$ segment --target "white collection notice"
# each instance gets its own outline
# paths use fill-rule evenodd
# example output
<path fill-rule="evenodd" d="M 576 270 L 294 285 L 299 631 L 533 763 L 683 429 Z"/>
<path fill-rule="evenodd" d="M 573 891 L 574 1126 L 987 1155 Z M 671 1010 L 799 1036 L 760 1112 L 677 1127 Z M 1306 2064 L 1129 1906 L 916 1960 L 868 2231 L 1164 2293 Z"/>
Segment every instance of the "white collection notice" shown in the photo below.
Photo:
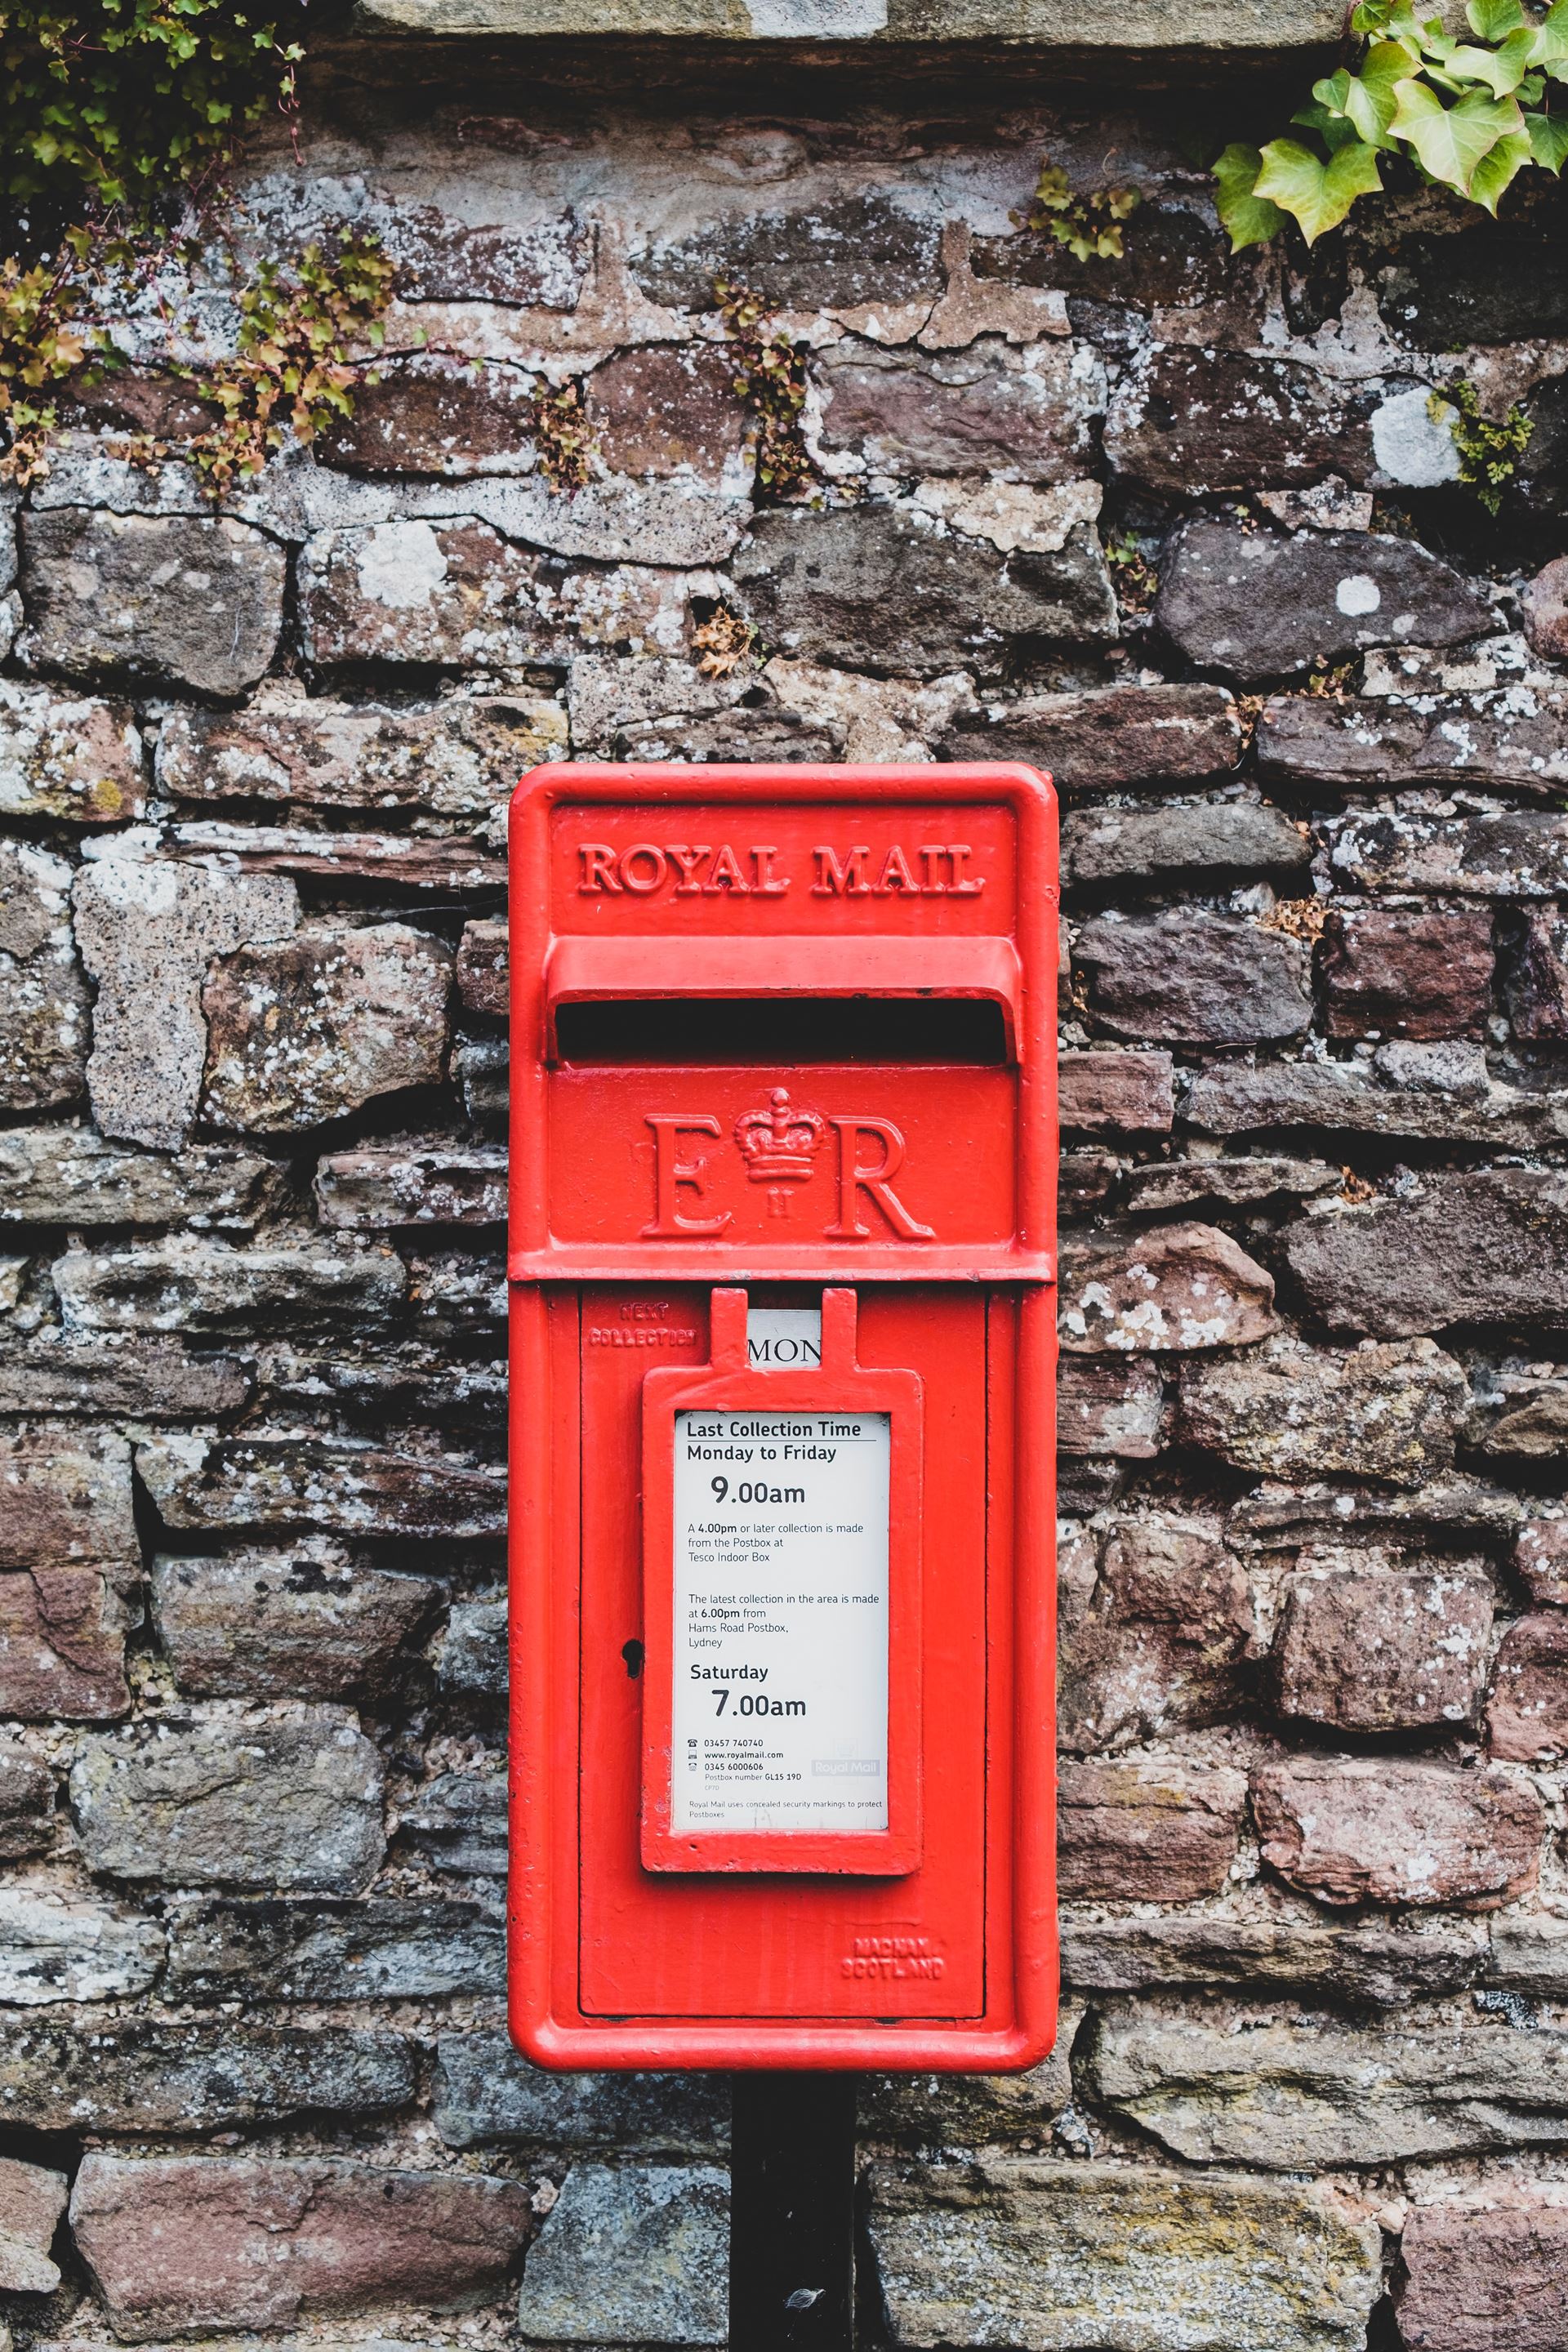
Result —
<path fill-rule="evenodd" d="M 890 1430 L 887 1412 L 685 1411 L 676 1413 L 672 1829 L 677 1832 L 756 1831 L 876 1832 L 888 1827 L 889 1517 Z"/>

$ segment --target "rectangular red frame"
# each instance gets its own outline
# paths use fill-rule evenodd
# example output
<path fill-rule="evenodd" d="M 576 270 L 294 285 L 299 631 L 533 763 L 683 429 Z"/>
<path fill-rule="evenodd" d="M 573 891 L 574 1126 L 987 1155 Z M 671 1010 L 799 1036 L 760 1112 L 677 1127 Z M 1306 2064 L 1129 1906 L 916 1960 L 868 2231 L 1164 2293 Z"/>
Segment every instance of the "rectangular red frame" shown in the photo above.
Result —
<path fill-rule="evenodd" d="M 875 2068 L 902 2071 L 1021 2071 L 1047 2054 L 1056 2032 L 1054 1465 L 1057 838 L 1055 797 L 1047 775 L 1014 763 L 858 767 L 558 763 L 525 777 L 512 801 L 510 831 L 511 1149 L 510 1179 L 511 1313 L 510 1709 L 511 1859 L 509 1907 L 509 2017 L 513 2039 L 534 2062 L 552 2067 Z M 1009 1965 L 988 1975 L 984 2014 L 971 2021 L 589 2016 L 574 1997 L 578 1746 L 572 1679 L 563 1671 L 580 1602 L 552 1582 L 552 1569 L 577 1543 L 575 1394 L 550 1375 L 566 1331 L 552 1307 L 588 1283 L 843 1283 L 850 1274 L 857 1284 L 960 1281 L 985 1285 L 1014 1344 L 988 1379 L 989 1407 L 1009 1424 L 1009 1476 L 988 1496 L 987 1525 L 1008 1539 L 1005 1639 L 1012 1704 L 992 1731 L 991 1758 L 1006 1802 L 987 1886 L 987 1950 L 999 1927 Z M 553 940 L 548 883 L 551 820 L 558 804 L 742 804 L 878 807 L 881 803 L 1008 804 L 1016 823 L 1019 885 L 1012 930 L 1019 975 L 1009 1013 L 1018 1078 L 1016 1228 L 1006 1246 L 911 1254 L 886 1242 L 816 1258 L 705 1247 L 650 1255 L 614 1244 L 561 1246 L 549 1231 L 551 1003 L 544 972 Z M 897 958 L 889 959 L 889 992 L 904 992 Z"/>
<path fill-rule="evenodd" d="M 856 1295 L 851 1289 L 824 1292 L 822 1363 L 808 1370 L 753 1371 L 746 1360 L 747 1292 L 730 1288 L 711 1296 L 711 1365 L 696 1372 L 687 1366 L 650 1370 L 643 1381 L 645 1627 L 642 1860 L 648 1870 L 903 1875 L 918 1868 L 921 1857 L 921 1554 L 922 1482 L 922 1385 L 916 1373 L 862 1369 L 855 1361 Z M 674 1422 L 678 1411 L 718 1410 L 887 1412 L 890 1419 L 888 1708 L 888 1829 L 874 1832 L 676 1832 L 671 1826 L 674 1564 Z"/>

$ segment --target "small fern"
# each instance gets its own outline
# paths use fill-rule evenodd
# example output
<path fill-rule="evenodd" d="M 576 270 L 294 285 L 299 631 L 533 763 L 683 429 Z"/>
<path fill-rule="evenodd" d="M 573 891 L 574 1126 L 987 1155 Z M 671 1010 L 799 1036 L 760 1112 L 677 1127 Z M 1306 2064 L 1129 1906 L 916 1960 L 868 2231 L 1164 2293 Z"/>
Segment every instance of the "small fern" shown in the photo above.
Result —
<path fill-rule="evenodd" d="M 1493 517 L 1499 513 L 1504 490 L 1512 478 L 1533 435 L 1533 422 L 1516 403 L 1500 422 L 1490 421 L 1483 415 L 1477 387 L 1466 378 L 1458 377 L 1428 396 L 1427 408 L 1435 422 L 1447 425 L 1459 457 L 1459 477 Z"/>

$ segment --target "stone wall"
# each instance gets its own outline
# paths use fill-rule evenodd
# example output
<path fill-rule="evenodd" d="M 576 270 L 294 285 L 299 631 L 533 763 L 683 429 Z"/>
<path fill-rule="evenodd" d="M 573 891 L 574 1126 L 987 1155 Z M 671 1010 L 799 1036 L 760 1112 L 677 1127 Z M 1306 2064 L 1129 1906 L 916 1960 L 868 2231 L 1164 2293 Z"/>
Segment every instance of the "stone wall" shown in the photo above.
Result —
<path fill-rule="evenodd" d="M 1027 2078 L 865 2084 L 865 2321 L 893 2343 L 1169 2352 L 1548 2352 L 1568 2339 L 1568 290 L 1557 193 L 1517 191 L 1499 227 L 1418 194 L 1365 206 L 1348 237 L 1230 261 L 1182 138 L 1238 100 L 1000 81 L 667 72 L 647 99 L 585 67 L 551 86 L 505 57 L 340 47 L 312 69 L 300 157 L 263 142 L 241 178 L 238 235 L 258 254 L 350 222 L 379 230 L 401 265 L 384 373 L 350 424 L 214 509 L 177 464 L 128 462 L 126 433 L 189 427 L 152 299 L 123 325 L 142 362 L 81 396 L 45 476 L 5 514 L 9 655 L 0 679 L 0 2283 L 19 2343 L 62 2347 L 236 2336 L 295 2345 L 718 2344 L 723 2332 L 725 2097 L 713 2079 L 545 2077 L 510 2055 L 502 2024 L 504 795 L 523 765 L 555 756 L 1038 760 L 1062 784 L 1070 961 L 1063 965 L 1062 1848 L 1066 2021 L 1058 2054 Z M 767 506 L 711 292 L 716 273 L 745 280 L 810 348 L 812 503 Z M 1044 152 L 1143 190 L 1123 261 L 1081 264 L 1017 224 Z M 1458 372 L 1536 428 L 1495 525 L 1464 488 L 1426 394 Z M 584 382 L 595 478 L 563 496 L 531 438 L 535 373 Z M 233 336 L 231 289 L 214 276 L 173 310 L 198 358 Z"/>

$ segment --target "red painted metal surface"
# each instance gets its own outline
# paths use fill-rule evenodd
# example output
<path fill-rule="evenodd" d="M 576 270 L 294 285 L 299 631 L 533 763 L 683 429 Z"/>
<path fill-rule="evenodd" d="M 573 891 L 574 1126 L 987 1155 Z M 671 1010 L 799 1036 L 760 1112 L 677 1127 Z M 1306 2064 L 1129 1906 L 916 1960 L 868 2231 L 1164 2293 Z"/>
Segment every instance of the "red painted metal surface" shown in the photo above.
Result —
<path fill-rule="evenodd" d="M 523 780 L 511 811 L 511 2027 L 521 2047 L 545 2065 L 1005 2069 L 1035 2063 L 1055 2035 L 1053 1429 L 1057 848 L 1054 795 L 1034 770 L 992 764 L 898 768 L 550 766 Z M 677 1413 L 719 1411 L 886 1414 L 889 1434 L 887 1806 L 885 1828 L 675 1829 L 670 1813 Z M 744 1355 L 747 1304 L 824 1306 L 821 1366 L 756 1370 Z"/>

